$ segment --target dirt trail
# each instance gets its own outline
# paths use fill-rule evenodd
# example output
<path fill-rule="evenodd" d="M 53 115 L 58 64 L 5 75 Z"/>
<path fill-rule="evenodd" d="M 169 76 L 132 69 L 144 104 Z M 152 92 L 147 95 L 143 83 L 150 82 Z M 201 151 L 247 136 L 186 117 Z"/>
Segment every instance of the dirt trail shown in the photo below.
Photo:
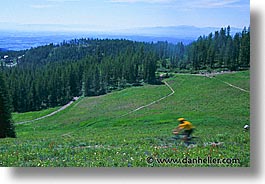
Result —
<path fill-rule="evenodd" d="M 70 102 L 63 106 L 59 109 L 47 115 L 31 120 L 22 122 L 14 123 L 17 125 L 19 125 L 29 123 L 43 119 L 54 115 L 63 110 L 67 108 L 73 103 L 79 99 L 81 97 L 74 97 L 74 100 L 70 101 Z"/>
<path fill-rule="evenodd" d="M 166 85 L 171 91 L 171 93 L 161 98 L 150 103 L 139 107 L 133 110 L 128 112 L 128 113 L 122 115 L 119 117 L 123 117 L 130 114 L 140 110 L 142 109 L 150 106 L 161 101 L 162 100 L 163 100 L 168 97 L 173 95 L 175 92 L 173 88 L 166 82 L 164 82 Z"/>
<path fill-rule="evenodd" d="M 247 93 L 250 93 L 250 91 L 244 89 L 227 82 L 216 78 L 213 76 L 229 73 L 235 73 L 233 72 L 222 72 L 220 73 L 202 74 L 177 74 L 180 75 L 191 75 L 208 77 L 209 78 L 218 80 L 223 83 L 227 84 L 229 86 Z M 171 93 L 157 100 L 153 101 L 150 103 L 139 107 L 124 114 L 118 117 L 123 117 L 127 115 L 131 114 L 138 111 L 142 109 L 150 106 L 163 100 L 168 97 L 173 95 L 175 92 L 173 88 L 165 81 L 165 85 L 171 90 Z M 81 97 L 75 97 L 74 100 L 70 101 L 70 102 L 59 109 L 47 115 L 37 118 L 36 119 L 22 122 L 14 123 L 18 125 L 21 124 L 30 123 L 36 121 L 52 116 L 63 110 L 67 108 L 75 101 L 76 101 Z M 77 105 L 76 103 L 75 107 Z"/>
<path fill-rule="evenodd" d="M 207 77 L 211 79 L 215 79 L 218 80 L 223 83 L 227 84 L 229 86 L 244 92 L 249 93 L 251 92 L 247 90 L 239 87 L 230 83 L 227 82 L 220 79 L 215 78 L 216 75 L 228 74 L 235 73 L 237 72 L 215 72 L 217 73 L 213 73 L 197 74 L 177 74 L 180 75 L 187 75 L 198 76 L 202 76 Z"/>
<path fill-rule="evenodd" d="M 67 108 L 73 103 L 75 102 L 73 101 L 77 101 L 80 97 L 75 97 L 75 99 L 71 101 L 70 102 L 59 109 L 47 115 L 37 118 L 36 119 L 22 122 L 14 123 L 17 125 L 19 125 L 29 123 L 43 119 L 54 115 L 63 110 Z M 144 108 L 148 107 L 174 94 L 175 92 L 173 88 L 166 82 L 165 81 L 166 86 L 171 90 L 171 93 L 163 97 L 148 104 L 143 106 L 141 106 L 127 113 L 120 116 L 121 117 L 125 116 L 140 110 Z M 78 102 L 75 106 L 79 103 L 80 102 Z"/>
<path fill-rule="evenodd" d="M 162 100 L 168 97 L 173 95 L 175 92 L 173 88 L 166 82 L 164 82 L 167 87 L 171 90 L 171 93 L 157 100 L 153 101 L 150 103 L 139 107 L 124 114 L 123 115 L 114 117 L 115 118 L 109 118 L 112 119 L 116 119 L 126 116 L 142 109 L 150 106 L 161 101 Z M 71 134 L 81 129 L 83 129 L 83 127 L 80 128 L 75 130 L 64 134 L 63 133 L 62 137 L 71 137 Z M 93 122 L 85 126 L 90 126 L 95 124 L 99 122 L 96 121 L 94 122 Z"/>
<path fill-rule="evenodd" d="M 219 81 L 224 83 L 231 87 L 235 88 L 244 92 L 249 93 L 251 92 L 249 91 L 234 85 L 225 81 L 218 79 L 215 80 L 219 80 Z"/>

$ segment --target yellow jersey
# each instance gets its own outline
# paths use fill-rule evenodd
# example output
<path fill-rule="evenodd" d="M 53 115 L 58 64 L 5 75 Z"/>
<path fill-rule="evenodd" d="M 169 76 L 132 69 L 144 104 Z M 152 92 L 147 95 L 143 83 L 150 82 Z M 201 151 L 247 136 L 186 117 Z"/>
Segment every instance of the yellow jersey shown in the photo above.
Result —
<path fill-rule="evenodd" d="M 184 121 L 184 122 L 178 125 L 179 130 L 180 129 L 183 129 L 190 130 L 194 128 L 194 127 L 191 122 L 187 121 Z"/>

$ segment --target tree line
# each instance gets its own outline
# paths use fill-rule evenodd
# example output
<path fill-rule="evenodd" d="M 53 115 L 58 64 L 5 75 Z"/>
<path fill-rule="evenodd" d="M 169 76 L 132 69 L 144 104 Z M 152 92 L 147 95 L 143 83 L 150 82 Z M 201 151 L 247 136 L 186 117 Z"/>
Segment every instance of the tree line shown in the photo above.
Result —
<path fill-rule="evenodd" d="M 145 82 L 151 84 L 156 84 L 156 79 L 155 77 L 157 56 L 149 44 L 124 40 L 111 40 L 82 39 L 78 40 L 72 40 L 68 42 L 64 42 L 59 45 L 52 44 L 31 49 L 25 52 L 23 59 L 16 67 L 3 69 L 6 76 L 8 88 L 11 93 L 12 99 L 13 111 L 20 112 L 33 111 L 66 104 L 70 100 L 74 97 L 82 95 L 89 96 L 102 95 L 116 89 L 121 89 L 133 85 L 140 85 Z"/>
<path fill-rule="evenodd" d="M 12 97 L 12 110 L 18 112 L 34 111 L 56 106 L 64 105 L 75 96 L 85 95 L 86 96 L 92 96 L 106 94 L 113 90 L 120 89 L 130 86 L 141 85 L 144 83 L 155 84 L 159 82 L 157 78 L 157 71 L 171 71 L 176 72 L 187 71 L 194 72 L 202 70 L 237 70 L 249 68 L 250 62 L 250 30 L 245 28 L 241 32 L 231 36 L 229 26 L 206 36 L 201 36 L 195 41 L 188 45 L 181 43 L 174 44 L 166 42 L 149 43 L 137 42 L 121 39 L 76 39 L 63 42 L 59 44 L 51 44 L 23 51 L 1 53 L 1 55 L 8 54 L 12 56 L 24 55 L 20 62 L 16 67 L 8 68 L 1 67 L 1 71 L 6 79 L 7 87 Z"/>
<path fill-rule="evenodd" d="M 11 115 L 12 106 L 10 102 L 11 102 L 9 93 L 8 92 L 5 79 L 4 80 L 4 76 L 0 71 L 0 138 L 11 137 L 16 137 L 15 129 L 13 123 Z"/>
<path fill-rule="evenodd" d="M 229 25 L 227 28 L 222 28 L 214 33 L 211 33 L 207 36 L 201 36 L 194 42 L 186 46 L 185 50 L 178 61 L 177 68 L 182 69 L 187 69 L 190 71 L 195 72 L 201 70 L 211 71 L 216 69 L 221 70 L 228 70 L 235 71 L 247 69 L 250 67 L 250 29 L 245 27 L 241 33 L 237 33 L 234 35 L 230 34 L 231 29 Z"/>

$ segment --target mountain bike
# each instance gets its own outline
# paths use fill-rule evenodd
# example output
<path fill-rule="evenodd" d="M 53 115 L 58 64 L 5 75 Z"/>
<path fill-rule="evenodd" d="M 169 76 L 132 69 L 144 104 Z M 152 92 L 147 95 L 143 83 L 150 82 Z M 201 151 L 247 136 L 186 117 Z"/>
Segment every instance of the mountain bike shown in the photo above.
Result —
<path fill-rule="evenodd" d="M 178 134 L 174 136 L 171 138 L 174 142 L 175 140 L 175 145 L 178 146 L 184 144 L 182 145 L 188 146 L 192 145 L 196 145 L 199 140 L 199 137 L 195 136 L 187 137 L 187 135 L 185 134 Z"/>

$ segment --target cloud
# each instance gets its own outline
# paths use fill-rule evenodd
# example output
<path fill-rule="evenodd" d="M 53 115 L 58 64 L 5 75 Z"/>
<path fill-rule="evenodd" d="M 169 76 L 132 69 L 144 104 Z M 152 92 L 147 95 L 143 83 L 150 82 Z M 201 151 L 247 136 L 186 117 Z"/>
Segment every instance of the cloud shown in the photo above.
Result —
<path fill-rule="evenodd" d="M 174 2 L 174 0 L 108 0 L 108 2 L 115 3 L 151 3 L 149 4 L 161 3 L 161 4 Z"/>
<path fill-rule="evenodd" d="M 73 2 L 78 2 L 81 0 L 45 0 L 46 2 L 46 4 L 36 4 L 28 5 L 32 8 L 37 9 L 42 9 L 51 8 L 57 6 L 58 3 L 62 3 Z"/>
<path fill-rule="evenodd" d="M 29 6 L 32 8 L 37 9 L 44 9 L 54 7 L 53 5 L 43 4 L 34 4 Z"/>
<path fill-rule="evenodd" d="M 217 0 L 202 0 L 194 4 L 195 7 L 202 8 L 215 8 L 224 7 L 222 8 L 228 7 L 226 8 L 231 7 L 238 7 L 240 2 L 240 0 L 221 0 L 223 1 Z"/>
<path fill-rule="evenodd" d="M 184 9 L 203 8 L 237 8 L 249 6 L 249 0 L 107 0 L 107 2 L 114 3 L 131 3 L 129 4 L 138 3 L 142 3 L 157 4 L 161 4 L 170 7 L 178 7 L 179 9 L 183 8 Z"/>
<path fill-rule="evenodd" d="M 81 0 L 47 0 L 45 1 L 58 3 L 71 2 L 78 2 Z"/>

